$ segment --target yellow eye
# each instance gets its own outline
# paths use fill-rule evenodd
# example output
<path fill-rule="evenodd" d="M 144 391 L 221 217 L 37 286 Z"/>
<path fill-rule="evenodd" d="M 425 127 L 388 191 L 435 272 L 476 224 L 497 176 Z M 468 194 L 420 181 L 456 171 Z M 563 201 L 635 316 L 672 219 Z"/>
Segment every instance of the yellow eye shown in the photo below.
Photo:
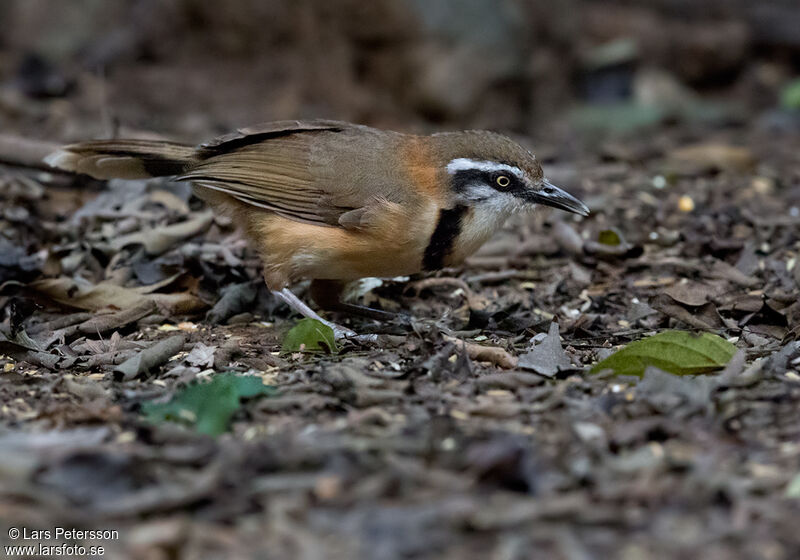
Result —
<path fill-rule="evenodd" d="M 497 177 L 496 180 L 497 185 L 504 188 L 509 186 L 510 182 L 510 179 L 506 176 L 502 176 Z"/>

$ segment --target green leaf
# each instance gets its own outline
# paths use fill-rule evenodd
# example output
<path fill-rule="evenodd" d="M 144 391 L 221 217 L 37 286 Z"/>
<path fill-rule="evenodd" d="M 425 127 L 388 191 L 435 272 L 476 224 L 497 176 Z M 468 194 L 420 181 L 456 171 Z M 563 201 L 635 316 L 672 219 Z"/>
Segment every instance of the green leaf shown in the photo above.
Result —
<path fill-rule="evenodd" d="M 298 352 L 309 352 L 324 351 L 330 353 L 335 353 L 339 351 L 336 345 L 334 333 L 332 328 L 315 319 L 305 318 L 297 323 L 285 336 L 282 348 L 283 353 Z"/>
<path fill-rule="evenodd" d="M 596 373 L 605 370 L 611 370 L 617 375 L 643 375 L 647 366 L 654 366 L 664 371 L 677 375 L 689 375 L 709 373 L 723 368 L 730 360 L 736 352 L 736 347 L 724 339 L 714 334 L 704 333 L 698 336 L 687 331 L 666 331 L 650 337 L 631 343 L 592 367 L 591 372 Z"/>
<path fill-rule="evenodd" d="M 240 399 L 274 394 L 274 387 L 263 385 L 261 378 L 253 376 L 241 376 L 230 373 L 214 376 L 209 382 L 194 382 L 181 390 L 167 403 L 148 402 L 143 405 L 142 410 L 148 421 L 155 423 L 173 421 L 192 425 L 197 431 L 215 436 L 226 431 L 231 418 L 240 407 Z"/>
<path fill-rule="evenodd" d="M 620 235 L 615 231 L 610 229 L 601 231 L 598 235 L 598 242 L 605 245 L 614 246 L 619 246 L 622 242 Z"/>
<path fill-rule="evenodd" d="M 781 95 L 781 104 L 785 109 L 800 110 L 800 78 L 790 81 L 788 84 L 782 88 Z"/>
<path fill-rule="evenodd" d="M 244 399 L 251 398 L 262 395 L 271 395 L 275 393 L 275 387 L 264 385 L 261 377 L 250 375 L 245 375 L 223 374 L 231 377 L 239 397 Z"/>
<path fill-rule="evenodd" d="M 790 498 L 800 498 L 800 474 L 796 474 L 789 483 L 785 491 L 785 497 Z"/>

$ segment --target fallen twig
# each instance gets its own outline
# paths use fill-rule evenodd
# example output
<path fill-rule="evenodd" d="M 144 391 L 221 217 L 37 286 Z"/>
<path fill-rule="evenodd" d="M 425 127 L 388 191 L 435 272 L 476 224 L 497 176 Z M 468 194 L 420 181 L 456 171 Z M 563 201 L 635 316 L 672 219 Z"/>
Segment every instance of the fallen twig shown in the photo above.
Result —
<path fill-rule="evenodd" d="M 455 344 L 461 345 L 471 359 L 492 363 L 494 365 L 508 369 L 516 367 L 517 363 L 517 358 L 502 348 L 491 346 L 484 346 L 479 344 L 467 342 L 447 335 L 443 335 L 444 339 Z"/>
<path fill-rule="evenodd" d="M 421 280 L 411 283 L 406 287 L 406 291 L 413 290 L 417 293 L 421 292 L 422 290 L 445 286 L 446 287 L 453 287 L 461 289 L 470 308 L 480 310 L 486 308 L 488 304 L 487 300 L 473 291 L 464 281 L 458 278 L 446 277 L 435 277 Z"/>
<path fill-rule="evenodd" d="M 130 358 L 118 366 L 114 371 L 115 377 L 117 381 L 128 380 L 134 379 L 135 377 L 167 362 L 171 357 L 180 352 L 184 345 L 185 340 L 183 335 L 175 335 L 158 342 Z"/>

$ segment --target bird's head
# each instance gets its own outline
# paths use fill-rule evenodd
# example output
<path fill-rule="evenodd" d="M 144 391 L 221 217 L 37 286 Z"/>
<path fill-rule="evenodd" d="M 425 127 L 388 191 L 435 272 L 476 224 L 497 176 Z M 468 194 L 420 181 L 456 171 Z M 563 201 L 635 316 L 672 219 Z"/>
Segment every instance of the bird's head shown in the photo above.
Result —
<path fill-rule="evenodd" d="M 446 145 L 446 171 L 456 203 L 465 206 L 491 208 L 504 214 L 540 205 L 549 206 L 585 216 L 589 213 L 588 207 L 578 199 L 548 181 L 544 176 L 541 166 L 532 153 L 507 137 L 495 133 L 479 131 L 434 135 Z"/>

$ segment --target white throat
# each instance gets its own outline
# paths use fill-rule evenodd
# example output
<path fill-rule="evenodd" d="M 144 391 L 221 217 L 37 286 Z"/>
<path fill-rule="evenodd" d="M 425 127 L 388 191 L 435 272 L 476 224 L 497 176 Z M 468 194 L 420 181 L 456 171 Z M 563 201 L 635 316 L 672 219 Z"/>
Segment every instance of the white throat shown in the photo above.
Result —
<path fill-rule="evenodd" d="M 484 203 L 473 206 L 465 218 L 459 235 L 453 247 L 453 261 L 457 263 L 462 261 L 467 257 L 475 252 L 501 228 L 513 212 L 508 209 L 497 210 Z"/>

